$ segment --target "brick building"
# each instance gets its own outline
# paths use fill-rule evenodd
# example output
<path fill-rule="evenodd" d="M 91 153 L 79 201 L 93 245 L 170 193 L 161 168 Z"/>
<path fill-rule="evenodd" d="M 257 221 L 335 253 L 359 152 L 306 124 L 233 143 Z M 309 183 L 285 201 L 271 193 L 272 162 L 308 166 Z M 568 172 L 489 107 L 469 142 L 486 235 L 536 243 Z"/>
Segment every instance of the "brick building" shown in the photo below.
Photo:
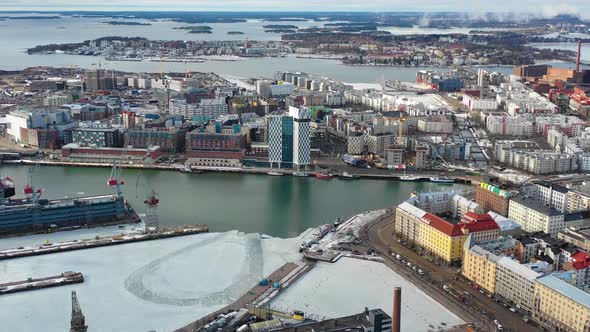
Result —
<path fill-rule="evenodd" d="M 172 128 L 168 129 L 162 128 L 147 128 L 145 129 L 136 129 L 128 131 L 129 139 L 129 144 L 135 148 L 146 148 L 149 146 L 159 146 L 162 152 L 167 153 L 177 153 L 183 151 L 184 147 L 186 130 L 184 129 Z"/>
<path fill-rule="evenodd" d="M 186 134 L 186 149 L 187 163 L 193 166 L 226 167 L 240 167 L 246 151 L 248 147 L 246 134 L 242 133 L 216 133 L 200 132 L 196 129 Z"/>
<path fill-rule="evenodd" d="M 475 202 L 479 204 L 485 211 L 492 211 L 507 217 L 509 209 L 509 205 L 510 193 L 484 182 L 482 182 L 476 189 L 475 198 Z"/>

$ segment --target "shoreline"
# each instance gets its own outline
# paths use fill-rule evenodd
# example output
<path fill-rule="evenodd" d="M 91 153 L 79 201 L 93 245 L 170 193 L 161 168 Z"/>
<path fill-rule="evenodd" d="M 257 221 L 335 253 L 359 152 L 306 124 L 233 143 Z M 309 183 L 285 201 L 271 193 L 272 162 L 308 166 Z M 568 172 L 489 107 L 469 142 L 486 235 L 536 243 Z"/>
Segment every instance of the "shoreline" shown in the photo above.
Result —
<path fill-rule="evenodd" d="M 371 174 L 362 172 L 364 169 L 358 168 L 362 173 L 354 173 L 360 179 L 397 180 L 401 182 L 430 182 L 430 177 L 439 177 L 441 173 L 445 173 L 444 176 L 452 179 L 457 183 L 471 184 L 475 182 L 479 183 L 478 176 L 458 175 L 453 174 L 439 170 L 427 170 L 424 172 L 410 172 L 386 174 Z M 65 167 L 110 168 L 114 166 L 110 163 L 86 163 L 70 162 L 48 161 L 14 160 L 0 161 L 0 166 L 5 164 L 18 166 L 21 165 L 36 166 L 34 165 Z M 272 169 L 268 168 L 248 168 L 226 167 L 193 166 L 192 169 L 196 171 L 216 173 L 232 173 L 262 175 L 266 175 Z M 198 173 L 185 173 L 172 166 L 149 165 L 129 164 L 122 164 L 118 166 L 127 169 L 174 171 L 181 173 L 199 175 Z M 294 169 L 274 169 L 272 170 L 288 176 L 293 176 Z M 419 179 L 412 181 L 401 181 L 400 176 L 409 175 L 417 175 Z M 325 170 L 320 170 L 316 171 L 310 171 L 310 175 L 306 178 L 313 178 L 313 174 L 325 172 Z M 334 178 L 338 179 L 339 175 Z"/>

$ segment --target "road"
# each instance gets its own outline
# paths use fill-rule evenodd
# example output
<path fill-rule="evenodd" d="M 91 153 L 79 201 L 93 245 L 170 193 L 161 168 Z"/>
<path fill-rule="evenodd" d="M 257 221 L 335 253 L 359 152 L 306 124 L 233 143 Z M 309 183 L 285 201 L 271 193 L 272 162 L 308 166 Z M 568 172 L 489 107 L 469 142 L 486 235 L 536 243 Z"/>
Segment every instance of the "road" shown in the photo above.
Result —
<path fill-rule="evenodd" d="M 504 331 L 523 332 L 534 332 L 540 330 L 524 322 L 517 314 L 513 313 L 487 296 L 473 289 L 470 285 L 459 278 L 457 272 L 457 268 L 450 268 L 430 261 L 413 250 L 407 248 L 396 241 L 393 236 L 395 224 L 393 215 L 371 224 L 362 231 L 361 240 L 381 255 L 384 259 L 387 266 L 404 277 L 468 323 L 474 323 L 482 331 L 497 331 L 496 327 L 491 321 L 496 318 L 504 327 Z M 422 277 L 405 266 L 392 256 L 391 251 L 399 254 L 407 260 L 425 271 L 428 277 Z M 442 289 L 443 284 L 449 285 L 465 294 L 465 303 L 458 302 Z"/>

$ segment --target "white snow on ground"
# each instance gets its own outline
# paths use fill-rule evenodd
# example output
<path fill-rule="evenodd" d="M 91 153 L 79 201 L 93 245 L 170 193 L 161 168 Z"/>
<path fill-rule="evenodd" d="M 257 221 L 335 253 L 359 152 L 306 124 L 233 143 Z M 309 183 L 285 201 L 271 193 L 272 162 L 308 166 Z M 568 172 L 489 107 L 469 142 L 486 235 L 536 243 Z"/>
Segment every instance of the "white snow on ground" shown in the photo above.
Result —
<path fill-rule="evenodd" d="M 248 91 L 256 91 L 256 86 L 250 84 L 244 81 L 244 79 L 239 77 L 224 75 L 220 75 L 221 77 L 229 82 L 238 86 L 238 87 L 246 89 Z"/>
<path fill-rule="evenodd" d="M 68 329 L 71 309 L 70 292 L 76 290 L 88 323 L 94 331 L 169 331 L 182 326 L 230 303 L 245 293 L 262 278 L 278 268 L 286 262 L 300 260 L 299 248 L 300 238 L 286 239 L 264 238 L 256 234 L 246 234 L 234 232 L 204 234 L 69 252 L 10 260 L 0 261 L 0 281 L 12 281 L 54 275 L 70 270 L 84 273 L 85 282 L 81 284 L 7 295 L 3 295 L 0 304 L 0 319 L 4 331 L 64 331 Z M 49 240 L 62 239 L 67 232 L 45 235 Z"/>
<path fill-rule="evenodd" d="M 272 304 L 275 309 L 286 310 L 296 309 L 318 316 L 332 318 L 359 313 L 363 311 L 366 306 L 370 309 L 382 308 L 386 313 L 391 313 L 393 306 L 393 289 L 397 286 L 402 287 L 402 316 L 401 327 L 402 331 L 429 331 L 431 325 L 435 328 L 445 323 L 449 326 L 464 324 L 462 320 L 402 277 L 390 269 L 384 264 L 349 258 L 344 258 L 335 263 L 320 263 L 300 280 L 280 295 Z"/>
<path fill-rule="evenodd" d="M 384 88 L 380 85 L 382 84 L 374 83 L 342 83 L 353 87 L 353 89 L 357 90 L 372 89 L 380 91 L 384 90 L 382 89 Z"/>

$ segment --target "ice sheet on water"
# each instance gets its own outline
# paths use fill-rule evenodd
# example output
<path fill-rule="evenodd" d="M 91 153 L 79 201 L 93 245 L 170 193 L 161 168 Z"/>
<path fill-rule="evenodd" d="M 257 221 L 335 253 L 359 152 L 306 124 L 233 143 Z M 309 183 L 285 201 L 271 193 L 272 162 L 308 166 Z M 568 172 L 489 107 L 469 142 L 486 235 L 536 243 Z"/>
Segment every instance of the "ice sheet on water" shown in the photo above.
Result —
<path fill-rule="evenodd" d="M 448 326 L 458 325 L 464 323 L 461 319 L 418 289 L 408 281 L 381 263 L 372 262 L 348 258 L 342 258 L 336 264 L 320 263 L 299 281 L 282 293 L 272 304 L 276 309 L 289 310 L 296 309 L 322 317 L 334 318 L 359 313 L 363 311 L 365 307 L 372 309 L 380 308 L 389 313 L 393 307 L 393 288 L 397 286 L 402 287 L 402 315 L 401 330 L 406 331 L 429 331 L 429 325 L 440 326 L 444 323 Z"/>
<path fill-rule="evenodd" d="M 66 331 L 69 325 L 70 313 L 70 291 L 76 290 L 88 322 L 93 331 L 171 331 L 222 307 L 246 292 L 262 278 L 286 262 L 301 259 L 298 249 L 301 239 L 263 239 L 257 234 L 247 234 L 234 232 L 204 234 L 129 244 L 4 261 L 0 261 L 0 280 L 20 280 L 32 277 L 55 275 L 68 270 L 81 271 L 86 278 L 83 284 L 5 295 L 0 302 L 0 319 L 3 331 Z M 49 234 L 49 241 L 64 240 L 63 234 Z M 34 244 L 42 242 L 37 238 L 27 240 Z"/>

